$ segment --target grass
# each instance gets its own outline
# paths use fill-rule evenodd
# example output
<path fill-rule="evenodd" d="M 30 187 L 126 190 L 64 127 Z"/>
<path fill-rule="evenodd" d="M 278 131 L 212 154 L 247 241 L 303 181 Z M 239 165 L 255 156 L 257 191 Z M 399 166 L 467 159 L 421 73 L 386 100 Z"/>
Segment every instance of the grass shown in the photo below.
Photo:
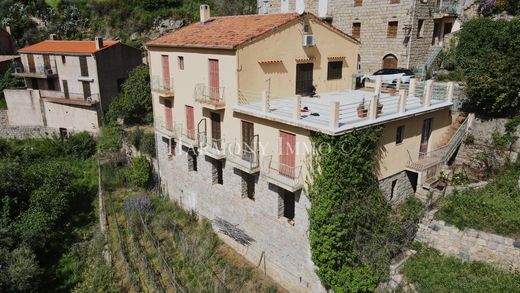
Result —
<path fill-rule="evenodd" d="M 520 292 L 520 272 L 511 272 L 498 269 L 490 265 L 479 262 L 464 262 L 454 257 L 447 257 L 440 254 L 437 250 L 418 244 L 415 248 L 419 251 L 406 262 L 402 270 L 407 279 L 414 284 L 418 292 L 425 293 L 454 293 L 458 292 L 485 293 Z"/>
<path fill-rule="evenodd" d="M 7 110 L 7 104 L 5 98 L 1 97 L 0 98 L 0 110 Z"/>
<path fill-rule="evenodd" d="M 456 191 L 451 195 L 444 198 L 440 205 L 440 209 L 436 216 L 440 219 L 455 225 L 460 229 L 467 227 L 512 237 L 516 237 L 520 236 L 520 189 L 518 184 L 518 180 L 520 175 L 520 163 L 515 163 L 508 167 L 500 174 L 490 184 L 483 188 L 479 189 L 469 189 L 461 191 Z"/>

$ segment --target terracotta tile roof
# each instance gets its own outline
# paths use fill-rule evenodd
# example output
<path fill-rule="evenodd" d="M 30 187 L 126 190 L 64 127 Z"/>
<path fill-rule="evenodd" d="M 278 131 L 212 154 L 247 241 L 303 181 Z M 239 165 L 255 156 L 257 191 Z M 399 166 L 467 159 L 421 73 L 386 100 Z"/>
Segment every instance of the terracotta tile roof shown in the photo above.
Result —
<path fill-rule="evenodd" d="M 25 53 L 29 52 L 38 53 L 73 53 L 88 54 L 92 54 L 109 47 L 119 43 L 119 41 L 104 41 L 104 47 L 101 49 L 96 49 L 95 41 L 88 41 L 54 40 L 46 40 L 26 47 L 19 50 L 20 53 Z"/>
<path fill-rule="evenodd" d="M 258 15 L 250 15 L 215 17 L 211 18 L 203 24 L 199 22 L 191 24 L 174 32 L 168 34 L 151 41 L 146 44 L 150 46 L 192 47 L 233 49 L 240 45 L 258 37 L 276 28 L 295 20 L 300 16 L 296 13 L 279 13 L 281 14 Z"/>

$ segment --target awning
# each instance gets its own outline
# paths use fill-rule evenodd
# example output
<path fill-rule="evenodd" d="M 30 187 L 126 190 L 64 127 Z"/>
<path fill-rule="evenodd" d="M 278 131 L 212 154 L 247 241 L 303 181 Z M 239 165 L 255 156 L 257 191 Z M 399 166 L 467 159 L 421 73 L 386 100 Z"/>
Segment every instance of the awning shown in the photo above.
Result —
<path fill-rule="evenodd" d="M 346 59 L 346 56 L 336 55 L 331 55 L 333 56 L 328 56 L 327 59 L 330 60 L 341 60 Z"/>
<path fill-rule="evenodd" d="M 298 62 L 308 62 L 316 60 L 316 58 L 314 57 L 300 57 L 295 59 L 297 63 Z"/>
<path fill-rule="evenodd" d="M 284 61 L 277 59 L 267 59 L 265 60 L 259 60 L 258 63 L 261 64 L 270 64 L 277 63 L 281 63 Z"/>

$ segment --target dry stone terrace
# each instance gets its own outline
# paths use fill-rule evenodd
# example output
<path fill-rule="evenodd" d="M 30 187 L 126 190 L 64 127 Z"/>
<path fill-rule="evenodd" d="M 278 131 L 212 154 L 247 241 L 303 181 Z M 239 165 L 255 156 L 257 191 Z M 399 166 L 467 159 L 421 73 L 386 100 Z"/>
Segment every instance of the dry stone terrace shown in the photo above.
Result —
<path fill-rule="evenodd" d="M 309 97 L 291 96 L 279 97 L 271 95 L 266 91 L 261 93 L 244 90 L 239 91 L 238 104 L 234 106 L 234 111 L 262 118 L 277 121 L 311 130 L 318 131 L 333 135 L 339 135 L 355 129 L 384 123 L 424 113 L 451 106 L 453 97 L 453 84 L 447 84 L 446 96 L 433 95 L 433 81 L 428 81 L 421 96 L 416 95 L 413 84 L 408 86 L 411 91 L 402 90 L 394 94 L 381 92 L 380 82 L 374 91 L 345 89 L 333 92 L 319 93 L 317 97 Z M 357 109 L 362 103 L 366 114 L 360 116 Z"/>

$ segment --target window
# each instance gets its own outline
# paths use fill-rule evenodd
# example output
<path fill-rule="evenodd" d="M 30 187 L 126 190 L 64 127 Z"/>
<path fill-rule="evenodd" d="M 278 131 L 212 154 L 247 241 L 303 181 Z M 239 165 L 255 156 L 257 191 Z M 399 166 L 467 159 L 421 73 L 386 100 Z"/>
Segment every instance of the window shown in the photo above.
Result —
<path fill-rule="evenodd" d="M 189 149 L 187 153 L 188 153 L 188 171 L 197 171 L 197 155 L 193 149 Z"/>
<path fill-rule="evenodd" d="M 184 70 L 184 57 L 182 56 L 178 56 L 178 66 L 179 70 Z"/>
<path fill-rule="evenodd" d="M 399 4 L 400 2 L 400 0 L 390 0 L 390 4 Z"/>
<path fill-rule="evenodd" d="M 295 223 L 293 222 L 295 215 L 295 197 L 294 193 L 288 191 L 280 188 L 279 191 L 279 217 L 284 217 L 288 219 L 291 224 Z"/>
<path fill-rule="evenodd" d="M 50 78 L 48 79 L 47 80 L 47 86 L 49 90 L 55 90 L 55 84 L 54 79 Z"/>
<path fill-rule="evenodd" d="M 68 85 L 68 81 L 66 80 L 62 80 L 63 91 L 64 93 L 65 98 L 69 98 L 70 97 Z"/>
<path fill-rule="evenodd" d="M 255 200 L 255 175 L 246 173 L 247 172 L 242 172 L 242 179 L 241 184 L 242 198 L 246 198 L 246 197 L 252 200 Z"/>
<path fill-rule="evenodd" d="M 331 61 L 333 62 L 328 62 L 328 67 L 327 78 L 328 80 L 341 79 L 342 77 L 342 68 L 343 62 L 341 61 Z"/>
<path fill-rule="evenodd" d="M 389 69 L 397 68 L 398 62 L 398 60 L 396 56 L 392 54 L 388 54 L 383 57 L 382 68 L 384 68 L 382 73 L 379 74 L 392 74 L 390 70 Z"/>
<path fill-rule="evenodd" d="M 81 76 L 85 77 L 88 76 L 88 66 L 86 56 L 80 56 L 79 58 L 80 68 Z"/>
<path fill-rule="evenodd" d="M 352 36 L 356 38 L 360 38 L 361 23 L 353 23 L 352 26 Z"/>
<path fill-rule="evenodd" d="M 404 126 L 399 126 L 398 128 L 397 126 L 396 137 L 396 144 L 401 144 L 403 142 L 404 136 Z"/>
<path fill-rule="evenodd" d="M 355 7 L 360 6 L 362 6 L 363 0 L 354 0 L 354 5 Z"/>
<path fill-rule="evenodd" d="M 167 154 L 170 156 L 175 156 L 176 154 L 176 143 L 174 139 L 171 139 L 166 137 L 162 137 L 162 140 L 167 150 Z"/>
<path fill-rule="evenodd" d="M 222 162 L 221 160 L 211 159 L 212 171 L 212 184 L 223 184 L 223 167 Z"/>
<path fill-rule="evenodd" d="M 423 19 L 419 19 L 418 21 L 417 34 L 417 38 L 423 38 L 424 33 L 423 32 L 423 27 L 424 21 Z"/>
<path fill-rule="evenodd" d="M 397 21 L 392 21 L 388 23 L 388 25 L 387 38 L 395 38 L 397 37 L 398 23 Z"/>
<path fill-rule="evenodd" d="M 394 196 L 397 183 L 398 180 L 396 179 L 392 181 L 391 184 L 390 196 L 390 200 L 392 200 Z"/>
<path fill-rule="evenodd" d="M 61 56 L 62 64 L 64 64 L 66 63 L 66 56 L 63 55 Z"/>

